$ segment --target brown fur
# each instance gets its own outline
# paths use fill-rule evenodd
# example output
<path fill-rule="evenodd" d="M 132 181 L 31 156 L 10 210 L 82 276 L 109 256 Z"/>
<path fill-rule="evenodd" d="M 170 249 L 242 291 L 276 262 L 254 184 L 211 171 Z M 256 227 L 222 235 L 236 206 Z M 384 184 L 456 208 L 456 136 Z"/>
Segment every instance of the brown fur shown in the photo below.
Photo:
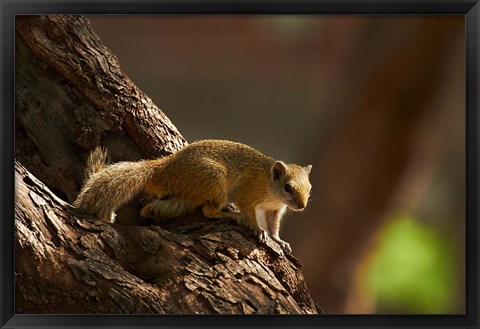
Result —
<path fill-rule="evenodd" d="M 87 161 L 85 169 L 85 173 L 86 179 L 88 179 L 94 174 L 107 165 L 107 163 L 110 161 L 110 157 L 108 151 L 104 148 L 100 147 L 96 147 L 90 154 L 87 159 Z"/>
<path fill-rule="evenodd" d="M 231 217 L 236 219 L 239 223 L 250 228 L 262 242 L 265 238 L 266 233 L 259 225 L 260 221 L 266 222 L 265 228 L 270 236 L 281 243 L 289 251 L 289 245 L 278 237 L 281 217 L 287 207 L 295 211 L 302 210 L 307 204 L 311 186 L 308 177 L 311 166 L 303 167 L 293 164 L 287 164 L 273 159 L 246 145 L 229 141 L 205 140 L 191 144 L 174 154 L 160 159 L 135 162 L 123 162 L 105 166 L 105 150 L 92 152 L 88 164 L 91 168 L 87 170 L 90 174 L 74 205 L 83 212 L 97 216 L 104 221 L 113 221 L 115 210 L 142 190 L 153 194 L 160 198 L 143 207 L 141 216 L 167 218 L 180 217 L 198 208 L 202 209 L 204 215 L 211 218 Z M 241 214 L 223 211 L 229 202 L 234 202 Z M 288 183 L 292 192 L 287 193 L 284 186 Z"/>

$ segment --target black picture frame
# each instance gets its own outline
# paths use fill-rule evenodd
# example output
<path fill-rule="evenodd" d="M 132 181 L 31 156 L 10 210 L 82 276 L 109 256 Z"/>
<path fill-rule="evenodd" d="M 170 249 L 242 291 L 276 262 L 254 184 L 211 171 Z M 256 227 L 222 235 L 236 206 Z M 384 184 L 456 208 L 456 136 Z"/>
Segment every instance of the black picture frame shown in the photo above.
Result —
<path fill-rule="evenodd" d="M 0 261 L 2 265 L 1 278 L 1 311 L 0 324 L 2 328 L 91 328 L 116 327 L 141 328 L 154 327 L 171 328 L 194 327 L 276 327 L 287 328 L 310 327 L 335 328 L 367 327 L 404 328 L 438 327 L 447 328 L 479 328 L 479 258 L 478 254 L 479 224 L 479 135 L 479 81 L 480 5 L 478 0 L 327 0 L 259 0 L 255 1 L 201 0 L 157 0 L 143 1 L 127 0 L 120 2 L 105 0 L 56 1 L 0 0 L 1 24 L 1 105 L 0 117 L 1 125 L 0 179 L 1 239 Z M 206 315 L 194 316 L 166 315 L 22 315 L 14 313 L 14 97 L 14 46 L 15 16 L 29 14 L 454 14 L 465 15 L 466 61 L 466 192 L 466 315 L 394 315 L 284 315 L 223 316 Z"/>

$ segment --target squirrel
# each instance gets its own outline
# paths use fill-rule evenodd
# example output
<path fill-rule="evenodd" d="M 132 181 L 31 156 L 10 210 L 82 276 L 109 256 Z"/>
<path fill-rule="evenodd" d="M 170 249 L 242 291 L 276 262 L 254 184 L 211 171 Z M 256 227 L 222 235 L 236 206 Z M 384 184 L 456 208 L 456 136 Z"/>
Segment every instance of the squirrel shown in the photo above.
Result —
<path fill-rule="evenodd" d="M 290 245 L 279 237 L 280 221 L 287 208 L 297 212 L 306 208 L 311 189 L 309 177 L 312 166 L 301 166 L 278 161 L 249 146 L 235 142 L 223 140 L 201 140 L 188 145 L 177 152 L 165 157 L 152 160 L 143 160 L 136 162 L 121 162 L 107 165 L 108 151 L 97 146 L 87 159 L 86 181 L 73 205 L 83 213 L 96 216 L 103 221 L 114 222 L 116 210 L 142 190 L 154 195 L 158 198 L 143 207 L 140 213 L 142 217 L 157 218 L 173 218 L 180 217 L 199 208 L 207 218 L 231 218 L 251 230 L 260 242 L 265 242 L 267 234 L 281 245 L 283 249 L 291 252 Z M 228 210 L 231 202 L 240 210 L 236 213 Z"/>

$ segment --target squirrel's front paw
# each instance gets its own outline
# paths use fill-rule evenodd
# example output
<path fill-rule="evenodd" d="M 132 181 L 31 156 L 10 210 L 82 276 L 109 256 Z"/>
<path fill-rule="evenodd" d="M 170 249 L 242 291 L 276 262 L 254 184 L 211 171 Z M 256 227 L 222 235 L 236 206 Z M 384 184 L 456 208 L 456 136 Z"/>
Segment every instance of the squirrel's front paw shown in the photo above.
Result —
<path fill-rule="evenodd" d="M 257 227 L 253 229 L 252 230 L 253 234 L 258 241 L 258 242 L 263 243 L 265 243 L 267 240 L 267 232 L 259 227 L 257 229 Z"/>
<path fill-rule="evenodd" d="M 257 229 L 253 231 L 253 232 L 255 236 L 260 243 L 265 243 L 267 238 L 267 232 L 264 230 L 260 228 Z"/>
<path fill-rule="evenodd" d="M 278 243 L 279 243 L 282 248 L 288 252 L 290 252 L 291 254 L 292 250 L 290 244 L 285 241 L 282 240 L 278 238 L 275 238 L 277 239 L 273 239 Z"/>

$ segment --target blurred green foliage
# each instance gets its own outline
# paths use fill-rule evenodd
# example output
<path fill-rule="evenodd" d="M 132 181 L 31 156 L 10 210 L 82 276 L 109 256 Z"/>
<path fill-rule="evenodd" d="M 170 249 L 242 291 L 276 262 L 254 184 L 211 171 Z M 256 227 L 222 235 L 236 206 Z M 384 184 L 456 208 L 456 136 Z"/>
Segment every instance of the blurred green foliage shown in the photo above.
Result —
<path fill-rule="evenodd" d="M 406 216 L 399 216 L 388 222 L 380 233 L 379 245 L 375 251 L 365 277 L 367 290 L 371 293 L 376 301 L 376 313 L 432 314 L 453 313 L 456 307 L 455 302 L 457 269 L 459 260 L 455 258 L 454 245 L 452 237 L 412 217 Z"/>

